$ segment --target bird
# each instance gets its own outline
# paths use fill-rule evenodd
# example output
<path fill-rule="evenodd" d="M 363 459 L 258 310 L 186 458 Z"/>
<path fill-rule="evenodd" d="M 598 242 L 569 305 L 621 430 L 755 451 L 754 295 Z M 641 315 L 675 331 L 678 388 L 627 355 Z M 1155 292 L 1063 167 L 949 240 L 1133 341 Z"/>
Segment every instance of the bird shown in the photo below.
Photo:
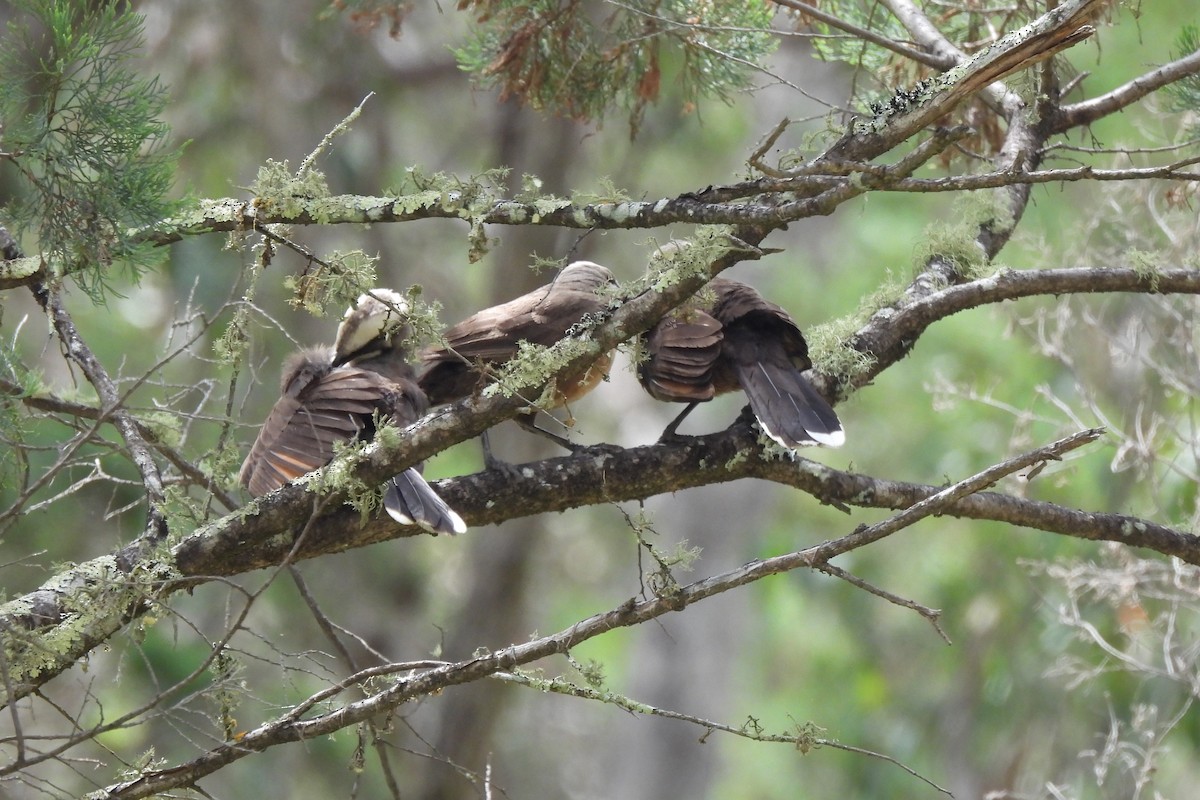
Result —
<path fill-rule="evenodd" d="M 837 414 L 801 373 L 811 367 L 806 343 L 795 321 L 783 308 L 764 299 L 755 289 L 743 283 L 719 277 L 712 279 L 700 296 L 712 300 L 686 306 L 663 318 L 640 338 L 645 358 L 638 366 L 638 380 L 651 396 L 664 402 L 683 402 L 689 405 L 665 428 L 664 438 L 674 435 L 678 426 L 697 404 L 740 388 L 747 396 L 750 407 L 763 430 L 776 442 L 789 449 L 813 445 L 840 447 L 846 439 Z"/>
<path fill-rule="evenodd" d="M 516 356 L 521 341 L 549 347 L 564 337 L 587 317 L 605 309 L 608 303 L 598 292 L 606 286 L 617 284 L 610 269 L 590 261 L 576 261 L 563 268 L 552 282 L 505 303 L 482 310 L 446 330 L 444 334 L 445 344 L 427 349 L 420 356 L 425 369 L 417 381 L 432 405 L 449 403 L 470 395 L 482 388 L 488 368 L 503 364 Z M 549 407 L 566 406 L 590 391 L 607 376 L 613 358 L 610 352 L 600 356 L 580 377 L 556 383 Z M 531 414 L 516 418 L 519 423 L 570 448 L 570 442 L 533 425 Z"/>
<path fill-rule="evenodd" d="M 407 302 L 401 294 L 384 288 L 361 295 L 340 322 L 334 345 L 303 349 L 289 356 L 282 369 L 280 395 L 266 419 L 241 468 L 238 479 L 256 498 L 330 462 L 338 445 L 373 439 L 378 419 L 403 427 L 422 417 L 429 403 L 415 380 L 414 370 L 407 361 L 403 343 L 409 331 Z M 383 502 L 386 513 L 401 524 L 416 524 L 432 533 L 464 533 L 466 524 L 436 493 L 422 477 L 419 464 L 387 480 Z"/>

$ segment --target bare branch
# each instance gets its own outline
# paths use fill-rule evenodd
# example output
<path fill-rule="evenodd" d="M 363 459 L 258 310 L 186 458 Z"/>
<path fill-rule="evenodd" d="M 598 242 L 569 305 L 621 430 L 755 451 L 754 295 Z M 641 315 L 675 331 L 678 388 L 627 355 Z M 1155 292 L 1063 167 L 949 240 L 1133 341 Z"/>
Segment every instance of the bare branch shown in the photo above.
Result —
<path fill-rule="evenodd" d="M 738 727 L 655 706 L 612 692 L 579 685 L 558 678 L 550 680 L 535 677 L 524 672 L 498 672 L 489 677 L 495 680 L 535 689 L 541 691 L 605 703 L 636 714 L 660 717 L 689 723 L 703 728 L 707 731 L 701 741 L 705 741 L 712 732 L 717 731 L 758 742 L 787 743 L 806 755 L 811 749 L 827 747 L 879 759 L 896 766 L 940 792 L 952 797 L 950 792 L 892 757 L 873 751 L 849 745 L 817 735 L 821 731 L 812 725 L 797 725 L 795 733 L 769 733 L 755 726 L 747 724 Z"/>
<path fill-rule="evenodd" d="M 1186 77 L 1200 74 L 1200 50 L 1149 72 L 1103 95 L 1076 103 L 1062 108 L 1051 119 L 1049 127 L 1051 133 L 1062 133 L 1077 127 L 1087 125 L 1110 114 L 1117 112 L 1140 100 L 1157 90 Z"/>
<path fill-rule="evenodd" d="M 856 333 L 851 344 L 855 349 L 872 357 L 873 363 L 870 368 L 852 379 L 852 386 L 861 387 L 910 352 L 920 335 L 930 324 L 960 311 L 1002 301 L 1041 295 L 1108 292 L 1136 292 L 1194 294 L 1200 293 L 1200 272 L 1188 269 L 1168 269 L 1157 272 L 1129 269 L 1091 268 L 1018 271 L 1003 271 L 979 280 L 965 282 L 952 267 L 935 264 L 908 287 L 902 299 L 879 311 Z"/>
<path fill-rule="evenodd" d="M 915 611 L 929 622 L 936 632 L 948 645 L 953 644 L 940 623 L 941 613 L 940 609 L 933 609 L 880 588 L 834 565 L 827 563 L 815 565 L 815 569 L 838 578 L 879 597 L 893 604 Z"/>
<path fill-rule="evenodd" d="M 78 364 L 96 391 L 105 408 L 105 415 L 110 416 L 129 449 L 131 456 L 141 475 L 149 505 L 144 535 L 149 545 L 161 540 L 167 533 L 166 521 L 159 507 L 164 498 L 161 477 L 158 466 L 134 419 L 121 406 L 121 396 L 106 370 L 83 340 L 63 305 L 60 290 L 38 286 L 33 293 L 51 320 L 67 355 Z"/>
<path fill-rule="evenodd" d="M 157 433 L 132 413 L 131 418 L 141 437 L 191 481 L 212 493 L 225 508 L 232 511 L 241 504 L 178 449 L 161 440 Z M 61 414 L 102 423 L 113 421 L 100 409 L 86 404 L 65 400 L 51 393 L 28 395 L 17 385 L 0 377 L 0 394 L 19 398 L 21 403 L 28 408 L 40 411 Z"/>
<path fill-rule="evenodd" d="M 923 51 L 915 49 L 868 29 L 851 23 L 810 4 L 796 0 L 772 0 L 777 5 L 801 12 L 807 16 L 850 34 L 856 38 L 875 44 L 883 48 L 930 67 L 943 68 L 947 66 L 944 60 Z"/>
<path fill-rule="evenodd" d="M 950 504 L 993 483 L 1003 476 L 1045 460 L 1058 458 L 1073 449 L 1095 440 L 1101 431 L 1091 429 L 1003 462 L 939 492 L 877 525 L 863 527 L 843 537 L 801 551 L 755 561 L 640 602 L 632 598 L 617 609 L 585 619 L 556 634 L 397 680 L 390 687 L 333 711 L 302 720 L 294 712 L 259 726 L 232 743 L 223 744 L 185 765 L 164 770 L 150 770 L 130 782 L 108 787 L 98 798 L 136 798 L 145 797 L 192 782 L 250 754 L 282 744 L 328 734 L 360 722 L 407 701 L 520 666 L 553 654 L 565 654 L 578 644 L 618 628 L 640 624 L 672 612 L 677 612 L 696 602 L 773 575 L 804 567 L 814 568 L 837 555 L 862 547 L 906 528 L 922 518 L 945 510 Z"/>

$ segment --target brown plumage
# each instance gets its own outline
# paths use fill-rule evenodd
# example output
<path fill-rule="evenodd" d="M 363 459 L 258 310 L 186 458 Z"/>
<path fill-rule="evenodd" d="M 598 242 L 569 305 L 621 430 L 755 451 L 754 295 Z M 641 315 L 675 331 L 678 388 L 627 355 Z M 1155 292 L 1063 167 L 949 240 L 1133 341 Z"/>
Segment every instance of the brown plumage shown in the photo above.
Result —
<path fill-rule="evenodd" d="M 418 382 L 433 405 L 452 402 L 475 392 L 485 384 L 479 368 L 505 363 L 516 355 L 521 340 L 548 347 L 561 339 L 586 316 L 605 309 L 607 301 L 597 293 L 603 286 L 616 283 L 612 273 L 606 268 L 593 262 L 579 261 L 566 266 L 552 282 L 506 303 L 482 310 L 445 331 L 446 346 L 426 350 L 421 356 L 426 368 Z M 590 390 L 607 375 L 613 358 L 610 353 L 600 357 L 580 378 L 558 385 L 555 405 L 570 403 Z"/>
<path fill-rule="evenodd" d="M 752 409 L 764 431 L 783 446 L 791 448 L 816 444 L 838 447 L 844 442 L 844 433 L 835 412 L 800 373 L 811 367 L 805 340 L 795 322 L 782 308 L 763 299 L 751 286 L 727 279 L 715 278 L 706 287 L 715 299 L 705 307 L 683 309 L 663 319 L 642 338 L 647 358 L 638 368 L 638 378 L 647 392 L 660 401 L 690 403 L 667 429 L 669 435 L 696 404 L 740 388 L 746 393 Z"/>
<path fill-rule="evenodd" d="M 239 479 L 255 497 L 265 494 L 331 461 L 336 446 L 352 441 L 369 440 L 375 435 L 376 417 L 402 427 L 418 419 L 429 406 L 424 394 L 416 384 L 412 368 L 405 359 L 402 342 L 408 329 L 402 320 L 407 308 L 401 295 L 386 290 L 375 290 L 350 309 L 339 327 L 336 346 L 312 348 L 295 353 L 284 364 L 280 394 L 242 466 Z M 457 533 L 467 529 L 461 518 L 442 501 L 420 475 L 420 466 L 408 469 L 388 481 L 384 497 L 385 511 L 402 524 L 416 524 L 434 532 Z"/>

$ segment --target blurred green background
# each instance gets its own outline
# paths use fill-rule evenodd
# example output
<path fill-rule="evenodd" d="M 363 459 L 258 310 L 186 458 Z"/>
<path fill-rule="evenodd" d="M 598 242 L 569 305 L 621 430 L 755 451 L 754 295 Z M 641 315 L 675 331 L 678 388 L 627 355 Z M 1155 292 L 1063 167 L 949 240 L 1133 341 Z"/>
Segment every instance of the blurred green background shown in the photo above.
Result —
<path fill-rule="evenodd" d="M 836 562 L 865 580 L 943 612 L 949 647 L 921 617 L 819 573 L 777 576 L 634 630 L 620 630 L 578 648 L 575 659 L 603 664 L 608 687 L 646 703 L 737 726 L 752 718 L 772 733 L 813 722 L 831 739 L 892 756 L 962 798 L 1023 796 L 1132 797 L 1136 787 L 1127 771 L 1100 781 L 1086 750 L 1102 750 L 1114 720 L 1129 726 L 1151 705 L 1163 720 L 1185 706 L 1192 691 L 1169 680 L 1109 671 L 1077 681 L 1053 668 L 1071 655 L 1097 665 L 1104 657 L 1059 620 L 1073 594 L 1029 563 L 1071 559 L 1115 564 L 1128 556 L 1097 544 L 983 522 L 936 518 Z M 737 179 L 755 142 L 783 116 L 814 121 L 788 131 L 785 148 L 824 128 L 825 107 L 769 77 L 755 95 L 684 112 L 668 79 L 635 140 L 620 116 L 589 126 L 541 114 L 473 87 L 449 50 L 466 40 L 468 18 L 445 4 L 414 4 L 399 36 L 356 24 L 319 1 L 134 2 L 146 21 L 145 71 L 170 87 L 166 118 L 180 149 L 179 195 L 242 198 L 265 159 L 299 161 L 370 92 L 363 114 L 319 163 L 333 192 L 376 196 L 402 184 L 408 167 L 466 175 L 508 165 L 514 192 L 523 174 L 539 175 L 547 193 L 604 192 L 608 182 L 638 198 L 659 198 Z M 1110 424 L 1114 434 L 1029 481 L 1009 480 L 1000 489 L 1090 510 L 1134 513 L 1191 530 L 1195 491 L 1191 395 L 1153 376 L 1157 364 L 1195 375 L 1192 299 L 1096 297 L 1028 300 L 959 314 L 932 327 L 909 356 L 839 407 L 848 445 L 812 458 L 883 478 L 941 485 L 1083 426 Z M 934 797 L 935 790 L 885 760 L 824 748 L 803 756 L 787 745 L 758 743 L 570 698 L 485 681 L 398 710 L 386 745 L 405 797 L 479 797 L 485 768 L 509 797 L 738 798 Z M 416 537 L 300 565 L 324 612 L 390 659 L 455 658 L 558 630 L 640 592 L 638 546 L 618 508 L 598 507 L 476 530 L 456 539 Z M 468 264 L 465 224 L 433 220 L 404 224 L 293 229 L 293 236 L 317 253 L 357 248 L 381 255 L 380 284 L 401 289 L 419 283 L 448 323 L 545 281 L 527 269 L 533 256 L 593 258 L 628 280 L 643 272 L 653 245 L 690 230 L 614 232 L 488 229 L 500 241 L 480 263 Z M 811 328 L 854 313 L 880 286 L 909 279 L 929 233 L 962 218 L 966 197 L 875 194 L 767 239 L 785 252 L 733 270 Z M 1018 235 L 998 259 L 1010 269 L 1129 265 L 1128 248 L 1159 254 L 1168 265 L 1196 252 L 1195 210 L 1165 205 L 1165 186 L 1040 185 Z M 645 504 L 662 550 L 682 540 L 703 550 L 690 576 L 698 578 L 844 534 L 885 515 L 857 509 L 848 517 L 786 487 L 744 481 L 656 498 Z M 143 375 L 186 330 L 173 326 L 187 308 L 212 314 L 241 290 L 250 247 L 211 234 L 174 245 L 164 266 L 98 308 L 77 292 L 68 298 L 82 332 L 113 373 Z M 192 670 L 244 602 L 239 589 L 216 582 L 182 598 L 46 689 L 56 702 L 95 723 L 136 707 Z M 345 674 L 289 578 L 255 573 L 234 582 L 252 592 L 271 581 L 233 642 L 239 678 L 231 712 L 245 731 Z M 30 514 L 0 541 L 0 581 L 8 598 L 36 587 L 60 564 L 108 553 L 141 531 L 138 487 L 103 479 Z M 382 796 L 383 784 L 370 751 L 362 774 L 352 771 L 353 731 L 247 758 L 201 783 L 214 798 Z M 209 675 L 139 724 L 78 752 L 106 763 L 37 773 L 47 796 L 70 796 L 113 781 L 112 766 L 149 750 L 173 764 L 220 740 L 215 701 L 199 691 Z M 275 397 L 278 361 L 290 347 L 330 340 L 336 323 L 288 307 L 283 278 L 305 267 L 299 256 L 282 251 L 259 283 L 251 359 L 234 396 L 238 448 L 245 450 Z M 1196 17 L 1191 0 L 1114 10 L 1116 25 L 1068 55 L 1093 96 L 1164 62 L 1181 20 Z M 215 444 L 229 376 L 207 349 L 228 315 L 196 347 L 165 364 L 130 404 L 186 414 L 184 451 L 198 458 Z M 678 410 L 645 398 L 624 361 L 607 383 L 573 409 L 582 441 L 650 443 Z M 90 391 L 65 370 L 43 318 L 26 294 L 6 292 L 1 336 L 62 395 Z M 1155 147 L 1168 141 L 1181 121 L 1152 100 L 1094 126 L 1084 147 Z M 853 76 L 848 67 L 816 61 L 803 37 L 784 38 L 773 70 L 828 101 L 843 102 Z M 1163 796 L 1187 797 L 1200 782 L 1200 722 L 1185 713 L 1155 766 Z M 426 473 L 435 478 L 478 470 L 479 446 L 470 441 L 432 459 Z M 699 408 L 682 432 L 717 431 L 738 415 L 740 396 Z M 555 453 L 505 424 L 497 449 L 514 462 Z M 1121 640 L 1121 603 L 1108 595 L 1083 611 L 1098 629 Z M 43 420 L 30 434 L 52 454 L 65 428 Z M 1169 421 L 1146 436 L 1145 452 L 1126 446 L 1155 412 Z M 112 477 L 137 480 L 124 460 L 96 451 Z M 545 663 L 547 674 L 574 673 L 562 660 Z M 0 192 L 15 191 L 14 177 L 0 170 Z M 1195 627 L 1179 608 L 1179 638 Z"/>

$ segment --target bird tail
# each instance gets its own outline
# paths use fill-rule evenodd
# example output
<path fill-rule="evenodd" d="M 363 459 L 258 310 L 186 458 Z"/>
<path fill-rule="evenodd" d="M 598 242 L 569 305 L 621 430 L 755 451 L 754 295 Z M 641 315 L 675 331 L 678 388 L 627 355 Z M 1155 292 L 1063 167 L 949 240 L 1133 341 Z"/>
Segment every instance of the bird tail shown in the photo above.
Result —
<path fill-rule="evenodd" d="M 785 447 L 792 448 L 817 444 L 838 448 L 845 442 L 845 436 L 840 421 L 832 408 L 793 365 L 782 354 L 780 358 L 756 359 L 734 362 L 740 383 L 761 426 L 770 437 Z"/>
<path fill-rule="evenodd" d="M 433 533 L 455 534 L 464 532 L 468 529 L 463 519 L 443 501 L 415 468 L 410 468 L 388 481 L 384 496 L 384 507 L 389 516 L 398 522 L 407 525 L 414 524 Z"/>

